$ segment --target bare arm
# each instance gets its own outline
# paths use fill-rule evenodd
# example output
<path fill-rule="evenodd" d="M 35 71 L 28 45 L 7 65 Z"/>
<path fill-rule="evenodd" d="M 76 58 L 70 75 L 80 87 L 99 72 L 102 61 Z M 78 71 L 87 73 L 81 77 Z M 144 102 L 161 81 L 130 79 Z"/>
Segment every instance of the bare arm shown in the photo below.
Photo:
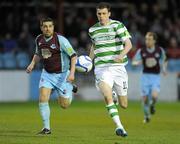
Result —
<path fill-rule="evenodd" d="M 162 72 L 165 77 L 167 74 L 167 66 L 168 62 L 166 54 L 163 48 L 161 48 L 162 54 L 161 56 L 162 60 Z"/>
<path fill-rule="evenodd" d="M 137 66 L 142 64 L 142 59 L 140 53 L 141 50 L 139 49 L 135 52 L 137 53 L 133 56 L 132 60 L 132 64 L 133 66 Z"/>
<path fill-rule="evenodd" d="M 118 57 L 116 58 L 115 59 L 116 62 L 120 62 L 123 61 L 124 56 L 127 55 L 127 54 L 130 50 L 132 48 L 132 44 L 129 38 L 125 40 L 125 44 L 124 49 Z"/>
<path fill-rule="evenodd" d="M 94 57 L 94 44 L 92 44 L 90 50 L 89 58 L 90 57 L 93 61 Z"/>
<path fill-rule="evenodd" d="M 39 56 L 35 54 L 33 57 L 32 61 L 31 62 L 26 69 L 27 74 L 28 73 L 31 73 L 34 68 L 37 62 L 38 63 L 40 61 L 40 57 Z"/>
<path fill-rule="evenodd" d="M 164 62 L 163 60 L 162 68 L 162 72 L 165 77 L 167 74 L 167 67 L 168 61 L 166 59 Z"/>
<path fill-rule="evenodd" d="M 140 60 L 134 60 L 133 58 L 132 63 L 132 65 L 135 66 L 141 65 L 142 63 L 142 61 Z"/>
<path fill-rule="evenodd" d="M 71 82 L 74 81 L 75 77 L 75 65 L 77 60 L 77 56 L 73 56 L 72 58 L 71 56 L 71 61 L 70 72 L 69 77 L 68 75 L 67 81 Z"/>

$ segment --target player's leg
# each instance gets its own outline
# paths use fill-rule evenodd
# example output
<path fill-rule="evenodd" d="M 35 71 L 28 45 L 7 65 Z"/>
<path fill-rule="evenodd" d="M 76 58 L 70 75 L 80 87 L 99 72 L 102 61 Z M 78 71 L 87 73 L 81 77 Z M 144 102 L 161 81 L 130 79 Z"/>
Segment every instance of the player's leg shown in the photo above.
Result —
<path fill-rule="evenodd" d="M 58 99 L 58 104 L 64 109 L 68 108 L 70 105 L 72 101 L 73 95 L 73 93 L 72 93 L 75 86 L 76 85 L 74 85 L 66 80 L 69 73 L 69 71 L 67 72 L 65 72 L 60 75 L 59 74 L 59 79 L 61 79 L 61 82 L 58 83 L 62 83 L 57 85 L 56 86 L 58 92 L 58 96 L 57 101 Z"/>
<path fill-rule="evenodd" d="M 105 103 L 108 105 L 113 103 L 112 94 L 112 90 L 110 86 L 105 82 L 101 81 L 103 82 L 99 82 L 98 84 L 98 88 L 99 86 L 100 91 L 104 97 Z"/>
<path fill-rule="evenodd" d="M 150 122 L 150 109 L 149 100 L 148 96 L 142 96 L 142 101 L 144 116 L 144 118 L 143 122 L 146 123 Z"/>
<path fill-rule="evenodd" d="M 116 83 L 115 82 L 114 86 L 116 90 L 115 89 L 118 100 L 119 103 L 122 108 L 125 109 L 128 107 L 128 103 L 127 92 L 127 88 L 128 87 L 124 88 L 120 85 Z"/>
<path fill-rule="evenodd" d="M 50 128 L 50 112 L 49 103 L 48 103 L 51 92 L 51 89 L 43 87 L 41 87 L 40 90 L 39 104 L 39 108 L 40 114 L 42 118 L 43 122 L 43 127 L 42 131 L 37 134 L 49 134 L 51 133 Z"/>
<path fill-rule="evenodd" d="M 112 92 L 112 96 L 114 104 L 117 106 L 119 105 L 119 102 L 118 97 L 115 90 L 113 88 Z"/>
<path fill-rule="evenodd" d="M 43 127 L 42 131 L 41 131 L 37 134 L 49 134 L 51 133 L 50 128 L 50 113 L 49 100 L 53 86 L 49 80 L 52 79 L 52 75 L 46 72 L 47 71 L 42 71 L 42 72 L 39 84 L 40 91 L 39 102 L 39 108 L 40 114 L 42 118 L 43 122 Z"/>
<path fill-rule="evenodd" d="M 126 109 L 128 105 L 127 93 L 128 87 L 128 76 L 126 71 L 124 67 L 118 67 L 115 74 L 114 81 L 114 88 L 116 92 L 117 96 L 118 94 L 118 99 L 120 106 L 124 109 Z M 118 127 L 116 130 L 116 134 L 119 135 L 119 133 L 123 132 Z M 127 136 L 127 133 L 124 128 L 122 129 L 123 131 L 124 136 Z"/>
<path fill-rule="evenodd" d="M 113 101 L 112 94 L 112 88 L 106 83 L 102 81 L 102 82 L 99 83 L 98 86 L 101 92 L 104 97 L 105 103 L 106 103 L 106 107 L 110 116 L 115 124 L 116 125 L 116 129 L 121 129 L 117 131 L 119 132 L 118 135 L 125 136 L 127 136 L 124 133 L 124 129 L 122 123 L 121 123 L 117 107 L 116 106 Z"/>
<path fill-rule="evenodd" d="M 141 88 L 142 104 L 143 108 L 144 118 L 143 122 L 146 123 L 150 121 L 150 105 L 149 100 L 151 88 L 150 86 L 149 75 L 145 74 L 143 74 L 141 78 Z"/>
<path fill-rule="evenodd" d="M 157 91 L 153 90 L 151 95 L 152 97 L 150 103 L 150 112 L 151 114 L 155 114 L 156 110 L 155 109 L 155 105 L 157 101 L 158 93 Z"/>
<path fill-rule="evenodd" d="M 152 83 L 152 89 L 151 96 L 152 98 L 150 102 L 150 110 L 151 114 L 155 114 L 155 105 L 157 101 L 159 92 L 160 92 L 160 76 L 158 75 L 152 75 L 152 80 L 153 78 Z"/>
<path fill-rule="evenodd" d="M 65 94 L 59 94 L 58 99 L 57 97 L 58 103 L 61 107 L 61 108 L 65 109 L 69 107 L 70 106 L 72 101 L 72 88 L 70 88 L 71 90 L 67 90 L 70 91 Z"/>
<path fill-rule="evenodd" d="M 128 101 L 127 96 L 118 96 L 119 100 L 120 106 L 125 109 L 128 107 Z"/>
<path fill-rule="evenodd" d="M 106 106 L 107 109 L 109 114 L 116 126 L 116 128 L 121 128 L 117 131 L 120 133 L 117 133 L 122 135 L 120 136 L 127 136 L 125 135 L 124 135 L 124 131 L 123 131 L 124 129 L 120 120 L 118 110 L 116 106 L 113 101 L 112 95 L 113 79 L 111 71 L 108 70 L 110 69 L 105 68 L 101 68 L 95 71 L 96 79 L 96 85 L 98 89 L 99 90 L 100 90 L 104 98 Z"/>
<path fill-rule="evenodd" d="M 128 77 L 127 72 L 124 66 L 119 66 L 113 71 L 115 71 L 114 74 L 114 88 L 118 97 L 120 105 L 122 108 L 126 109 L 128 105 L 127 93 L 128 89 Z"/>

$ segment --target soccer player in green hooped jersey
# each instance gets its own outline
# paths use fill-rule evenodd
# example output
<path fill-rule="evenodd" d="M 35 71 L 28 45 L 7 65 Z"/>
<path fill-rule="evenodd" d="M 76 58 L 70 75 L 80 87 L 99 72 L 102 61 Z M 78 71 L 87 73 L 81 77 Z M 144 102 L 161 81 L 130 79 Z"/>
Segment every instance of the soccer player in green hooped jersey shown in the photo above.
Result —
<path fill-rule="evenodd" d="M 96 85 L 104 97 L 104 98 L 108 112 L 116 126 L 115 133 L 119 136 L 126 137 L 127 133 L 122 124 L 118 112 L 118 110 L 114 102 L 112 94 L 115 91 L 118 97 L 119 102 L 122 108 L 127 108 L 128 102 L 127 98 L 128 82 L 128 76 L 125 67 L 128 61 L 127 54 L 130 50 L 132 46 L 130 39 L 131 37 L 128 31 L 125 26 L 121 22 L 114 20 L 110 19 L 111 12 L 110 11 L 110 4 L 108 3 L 102 2 L 97 5 L 96 10 L 97 17 L 99 22 L 89 28 L 89 35 L 92 41 L 92 44 L 89 56 L 94 60 Z"/>

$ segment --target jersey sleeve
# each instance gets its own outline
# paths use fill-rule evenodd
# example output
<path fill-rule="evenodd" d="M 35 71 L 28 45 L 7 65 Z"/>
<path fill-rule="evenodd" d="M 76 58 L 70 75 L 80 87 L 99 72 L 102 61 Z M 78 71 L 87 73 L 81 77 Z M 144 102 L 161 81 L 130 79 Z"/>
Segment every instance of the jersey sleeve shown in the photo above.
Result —
<path fill-rule="evenodd" d="M 141 53 L 141 49 L 138 49 L 133 59 L 136 61 L 142 60 Z"/>
<path fill-rule="evenodd" d="M 61 49 L 70 57 L 76 56 L 76 53 L 69 41 L 64 37 L 62 36 L 58 36 L 58 40 L 60 41 Z"/>
<path fill-rule="evenodd" d="M 90 38 L 92 43 L 94 43 L 94 39 L 92 38 L 91 27 L 88 32 L 88 34 Z"/>
<path fill-rule="evenodd" d="M 160 59 L 162 61 L 166 61 L 167 59 L 166 53 L 164 49 L 162 47 L 160 48 L 162 53 Z"/>
<path fill-rule="evenodd" d="M 125 39 L 131 38 L 131 36 L 124 24 L 119 22 L 117 28 L 117 34 L 118 36 L 123 42 L 127 40 Z"/>
<path fill-rule="evenodd" d="M 35 39 L 35 53 L 36 55 L 40 55 L 40 50 L 39 50 L 37 41 L 38 37 Z"/>

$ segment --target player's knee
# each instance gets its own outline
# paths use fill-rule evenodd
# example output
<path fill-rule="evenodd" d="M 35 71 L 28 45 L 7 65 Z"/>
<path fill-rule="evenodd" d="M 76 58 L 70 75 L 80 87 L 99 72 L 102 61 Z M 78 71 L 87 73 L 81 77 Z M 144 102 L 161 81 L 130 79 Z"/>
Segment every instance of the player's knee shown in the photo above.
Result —
<path fill-rule="evenodd" d="M 66 102 L 59 102 L 60 107 L 64 109 L 67 109 L 70 105 L 70 103 Z"/>
<path fill-rule="evenodd" d="M 127 96 L 119 96 L 119 98 L 120 106 L 124 109 L 126 109 L 128 107 L 128 103 Z"/>
<path fill-rule="evenodd" d="M 126 109 L 128 107 L 128 103 L 127 100 L 123 100 L 125 101 L 121 100 L 120 102 L 120 106 L 124 109 Z"/>
<path fill-rule="evenodd" d="M 61 108 L 66 109 L 68 108 L 70 104 L 61 103 L 61 105 L 60 103 Z"/>
<path fill-rule="evenodd" d="M 126 109 L 128 106 L 128 104 L 126 103 L 121 103 L 121 107 L 124 109 Z"/>
<path fill-rule="evenodd" d="M 48 97 L 45 95 L 40 95 L 39 100 L 39 102 L 47 102 L 48 101 Z"/>
<path fill-rule="evenodd" d="M 60 108 L 66 109 L 70 106 L 71 102 L 69 101 L 70 100 L 62 97 L 59 97 L 58 100 L 58 104 L 62 107 Z"/>

